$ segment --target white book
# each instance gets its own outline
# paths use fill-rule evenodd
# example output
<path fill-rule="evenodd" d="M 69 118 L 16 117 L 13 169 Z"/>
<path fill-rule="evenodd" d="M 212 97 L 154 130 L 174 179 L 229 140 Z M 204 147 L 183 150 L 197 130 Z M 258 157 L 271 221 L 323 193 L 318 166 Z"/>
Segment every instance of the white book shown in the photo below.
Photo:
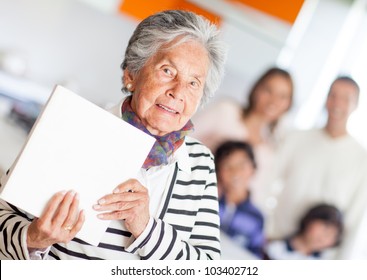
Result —
<path fill-rule="evenodd" d="M 53 92 L 31 131 L 24 146 L 15 163 L 0 195 L 2 199 L 37 217 L 41 215 L 47 203 L 56 192 L 73 189 L 80 194 L 80 208 L 85 210 L 85 222 L 77 237 L 93 245 L 98 245 L 110 222 L 101 220 L 95 216 L 99 213 L 91 208 L 103 196 L 112 192 L 115 187 L 130 178 L 134 178 L 143 164 L 155 141 L 152 137 L 85 99 L 60 86 L 56 86 Z"/>

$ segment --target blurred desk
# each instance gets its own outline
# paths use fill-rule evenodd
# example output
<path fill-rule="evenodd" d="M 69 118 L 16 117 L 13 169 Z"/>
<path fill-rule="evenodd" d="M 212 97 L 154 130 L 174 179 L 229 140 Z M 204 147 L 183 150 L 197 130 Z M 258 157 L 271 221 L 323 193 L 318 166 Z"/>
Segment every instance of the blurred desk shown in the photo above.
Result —
<path fill-rule="evenodd" d="M 10 122 L 4 117 L 0 115 L 0 168 L 4 172 L 10 167 L 20 151 L 25 141 L 27 136 L 24 130 L 14 124 Z"/>
<path fill-rule="evenodd" d="M 239 246 L 234 242 L 232 240 L 228 235 L 223 232 L 222 231 L 220 235 L 221 243 L 221 250 L 222 254 L 221 259 L 226 260 L 254 260 L 259 259 L 259 258 L 249 251 Z"/>

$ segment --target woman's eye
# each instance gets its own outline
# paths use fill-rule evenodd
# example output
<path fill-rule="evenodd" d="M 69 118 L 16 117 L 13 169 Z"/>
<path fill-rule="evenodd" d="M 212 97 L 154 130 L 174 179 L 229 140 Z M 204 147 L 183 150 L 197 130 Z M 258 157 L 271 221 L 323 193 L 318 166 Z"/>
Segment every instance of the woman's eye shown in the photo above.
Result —
<path fill-rule="evenodd" d="M 168 75 L 172 75 L 172 71 L 170 69 L 166 68 L 164 68 L 163 71 Z"/>
<path fill-rule="evenodd" d="M 197 88 L 199 86 L 198 82 L 194 81 L 190 82 L 190 85 L 193 87 Z"/>

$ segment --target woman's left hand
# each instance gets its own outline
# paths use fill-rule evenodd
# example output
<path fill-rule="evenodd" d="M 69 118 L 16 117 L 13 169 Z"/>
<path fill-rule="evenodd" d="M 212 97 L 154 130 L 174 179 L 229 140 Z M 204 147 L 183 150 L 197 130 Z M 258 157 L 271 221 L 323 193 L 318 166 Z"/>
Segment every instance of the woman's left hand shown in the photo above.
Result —
<path fill-rule="evenodd" d="M 109 194 L 98 200 L 98 204 L 93 205 L 94 210 L 106 212 L 98 215 L 99 218 L 105 220 L 125 220 L 125 224 L 127 228 L 136 238 L 143 232 L 147 225 L 150 217 L 149 210 L 149 197 L 148 190 L 137 180 L 131 179 L 119 185 L 113 192 L 113 194 Z"/>

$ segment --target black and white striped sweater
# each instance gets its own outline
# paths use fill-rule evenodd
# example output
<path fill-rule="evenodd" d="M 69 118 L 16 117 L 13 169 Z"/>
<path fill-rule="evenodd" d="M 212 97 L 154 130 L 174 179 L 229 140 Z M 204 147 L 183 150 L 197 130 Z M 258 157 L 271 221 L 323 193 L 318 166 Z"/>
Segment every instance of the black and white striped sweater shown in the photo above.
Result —
<path fill-rule="evenodd" d="M 112 221 L 98 246 L 92 246 L 76 238 L 67 244 L 61 243 L 55 244 L 43 255 L 43 259 L 110 259 L 114 260 L 121 259 L 220 259 L 219 222 L 216 177 L 214 167 L 213 156 L 207 148 L 194 139 L 186 136 L 185 143 L 188 152 L 191 169 L 189 173 L 182 171 L 176 163 L 174 174 L 159 214 L 157 218 L 151 218 L 145 231 L 136 239 L 125 228 L 122 221 Z M 0 259 L 29 259 L 30 256 L 27 249 L 26 240 L 27 229 L 33 217 L 0 199 L 0 227 L 1 231 L 0 246 Z"/>

